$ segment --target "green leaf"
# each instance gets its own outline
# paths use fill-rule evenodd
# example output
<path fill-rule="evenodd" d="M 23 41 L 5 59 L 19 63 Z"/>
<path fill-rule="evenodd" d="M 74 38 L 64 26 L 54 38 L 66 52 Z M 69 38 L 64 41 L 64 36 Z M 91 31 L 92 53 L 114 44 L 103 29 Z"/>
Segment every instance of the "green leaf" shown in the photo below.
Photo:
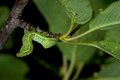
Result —
<path fill-rule="evenodd" d="M 96 48 L 89 46 L 79 46 L 78 49 L 78 56 L 77 54 L 78 58 L 77 57 L 78 61 L 88 62 L 93 56 L 95 54 L 96 50 Z M 78 40 L 78 44 L 80 42 L 90 42 L 94 40 L 95 41 L 99 41 L 103 39 L 104 32 L 100 31 L 95 31 L 97 32 L 93 32 L 92 34 L 87 35 L 83 37 Z M 83 31 L 82 27 L 80 30 L 81 30 L 81 33 Z M 84 29 L 86 27 L 84 26 L 83 26 Z M 80 32 L 79 30 L 78 35 Z M 93 37 L 93 35 L 94 35 L 94 36 Z"/>
<path fill-rule="evenodd" d="M 80 24 L 84 24 L 90 20 L 92 16 L 92 8 L 90 4 L 89 0 L 59 0 L 66 10 L 67 13 L 71 19 L 72 20 L 76 23 Z"/>
<path fill-rule="evenodd" d="M 119 69 L 120 65 L 120 62 L 118 61 L 114 62 L 114 63 L 104 66 L 102 70 L 98 73 L 97 74 L 96 78 L 92 80 L 120 80 L 120 67 Z M 112 72 L 111 73 L 111 71 L 112 71 Z"/>
<path fill-rule="evenodd" d="M 111 4 L 111 5 L 98 15 L 91 21 L 89 25 L 91 30 L 95 31 L 96 30 L 103 28 L 105 28 L 113 25 L 120 24 L 120 13 L 119 15 L 120 10 L 119 5 L 120 7 L 120 1 L 117 1 Z"/>
<path fill-rule="evenodd" d="M 95 40 L 100 40 L 102 37 L 101 38 L 102 34 L 101 33 L 93 32 L 95 33 L 91 34 L 85 36 L 80 39 L 75 41 L 76 42 L 73 42 L 73 45 L 71 41 L 70 44 L 68 43 L 62 43 L 58 44 L 58 46 L 63 54 L 64 55 L 65 55 L 67 59 L 72 60 L 72 58 L 73 54 L 76 54 L 76 63 L 84 62 L 88 62 L 92 57 L 94 54 L 96 50 L 96 48 L 89 46 L 81 46 L 83 45 L 80 46 L 76 44 L 74 44 L 74 43 L 85 42 L 89 42 Z M 87 24 L 86 26 L 81 27 L 79 31 L 78 32 L 77 31 L 75 35 L 79 34 L 88 29 L 88 28 Z M 75 49 L 73 48 L 76 47 L 77 51 L 76 49 L 76 53 L 71 52 Z M 93 37 L 93 34 L 97 34 L 95 35 Z"/>
<path fill-rule="evenodd" d="M 0 58 L 0 80 L 26 80 L 25 76 L 28 71 L 28 67 L 24 62 L 19 60 L 12 56 L 8 55 L 2 55 L 1 53 Z"/>
<path fill-rule="evenodd" d="M 50 29 L 51 32 L 58 33 L 65 33 L 68 29 L 70 25 L 70 20 L 66 13 L 65 14 L 65 9 L 61 6 L 60 2 L 57 1 L 59 0 L 33 0 L 36 5 L 38 9 L 43 15 L 47 21 L 49 25 Z"/>
<path fill-rule="evenodd" d="M 98 45 L 99 47 L 100 48 L 107 52 L 113 56 L 118 59 L 120 59 L 120 37 L 117 35 L 120 34 L 120 30 L 114 30 L 116 31 L 112 30 L 107 32 L 104 40 L 96 43 L 97 47 Z"/>
<path fill-rule="evenodd" d="M 120 42 L 111 41 L 103 40 L 105 41 L 96 42 L 94 46 L 108 53 L 116 58 L 120 60 L 120 45 L 119 47 L 120 43 Z"/>
<path fill-rule="evenodd" d="M 0 9 L 0 28 L 1 28 L 7 19 L 9 14 L 9 9 L 7 7 L 3 6 L 1 6 Z"/>
<path fill-rule="evenodd" d="M 86 45 L 93 46 L 98 48 L 108 53 L 118 59 L 120 59 L 120 53 L 119 55 L 120 51 L 120 45 L 119 47 L 120 41 L 119 36 L 116 35 L 120 34 L 119 27 L 118 23 L 119 25 L 120 23 L 120 13 L 119 15 L 120 8 L 118 8 L 120 5 L 120 1 L 115 1 L 117 2 L 112 3 L 109 7 L 105 9 L 105 11 L 98 15 L 91 21 L 89 25 L 90 25 L 90 30 L 87 31 L 80 35 L 79 37 L 84 36 L 89 33 L 94 32 L 92 31 L 98 30 L 104 28 L 106 28 L 107 31 L 104 30 L 104 32 L 107 32 L 106 35 L 105 35 L 103 40 L 98 41 L 94 40 L 90 42 L 90 41 L 88 42 L 87 40 L 88 44 L 84 44 Z M 111 32 L 112 29 L 111 28 L 111 27 L 115 29 L 114 30 L 114 32 Z M 93 35 L 94 37 L 94 34 Z"/>
<path fill-rule="evenodd" d="M 51 32 L 58 32 L 56 33 L 60 32 L 62 33 L 67 31 L 70 25 L 70 20 L 65 11 L 66 11 L 64 6 L 61 5 L 60 1 L 54 0 L 51 1 L 47 0 L 34 0 L 34 2 L 37 6 L 37 7 L 44 16 L 48 22 L 49 23 L 49 27 Z M 80 46 L 80 49 L 78 46 L 76 51 L 78 52 L 75 53 L 77 57 L 76 59 L 76 63 L 77 61 L 79 64 L 80 60 L 82 62 L 90 61 L 89 60 L 93 55 L 96 49 L 97 48 L 82 46 Z M 64 57 L 65 55 L 67 59 L 71 61 L 72 59 L 74 47 L 78 45 L 75 45 L 75 46 L 71 44 L 60 43 L 58 44 L 57 45 L 61 51 Z M 87 19 L 85 22 L 87 22 L 88 18 L 87 16 L 86 20 Z M 85 0 L 87 3 L 88 5 L 89 1 L 88 2 Z M 89 51 L 90 51 L 90 53 L 86 52 Z M 81 7 L 80 9 L 82 10 Z M 81 15 L 83 16 L 82 13 Z M 93 35 L 92 37 L 94 37 Z M 84 3 L 84 0 L 83 1 Z"/>
<path fill-rule="evenodd" d="M 59 44 L 58 45 L 58 46 L 60 49 L 62 53 L 67 59 L 71 61 L 74 54 L 76 55 L 76 60 L 75 60 L 78 65 L 80 62 L 88 62 L 94 54 L 94 52 L 97 50 L 93 47 L 85 46 L 78 46 L 75 44 L 71 44 L 61 43 Z M 76 51 L 77 52 L 73 52 L 75 47 Z M 77 46 L 77 47 L 76 48 L 76 46 Z M 89 51 L 89 52 L 88 53 L 88 51 Z"/>
<path fill-rule="evenodd" d="M 94 40 L 90 42 L 86 43 L 86 45 L 93 46 L 102 50 L 108 53 L 116 58 L 120 60 L 120 37 L 117 35 L 120 34 L 120 30 L 119 29 L 117 30 L 113 31 L 115 30 L 106 31 L 106 33 L 103 39 L 98 41 L 96 40 Z"/>
<path fill-rule="evenodd" d="M 95 80 L 120 80 L 120 78 L 116 77 L 112 78 L 111 77 L 109 78 L 104 78 L 92 79 Z"/>

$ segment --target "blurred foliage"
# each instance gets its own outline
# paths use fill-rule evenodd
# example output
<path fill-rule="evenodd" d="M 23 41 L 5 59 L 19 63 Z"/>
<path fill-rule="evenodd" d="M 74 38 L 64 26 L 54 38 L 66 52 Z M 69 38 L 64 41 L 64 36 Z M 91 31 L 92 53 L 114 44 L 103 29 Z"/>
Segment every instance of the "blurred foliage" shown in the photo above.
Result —
<path fill-rule="evenodd" d="M 10 12 L 9 8 L 5 6 L 0 6 L 0 29 L 3 27 L 6 22 Z M 6 44 L 5 48 L 8 49 L 12 48 L 13 44 L 13 37 L 12 35 Z"/>
<path fill-rule="evenodd" d="M 29 69 L 28 70 L 28 66 L 24 61 L 20 60 L 19 60 L 11 55 L 5 54 L 0 53 L 0 80 L 26 80 L 27 78 L 25 76 L 27 73 Z M 8 7 L 2 6 L 0 8 L 0 28 L 3 27 L 6 22 L 7 19 L 9 14 L 9 11 Z M 9 39 L 7 43 L 6 44 L 5 49 L 11 49 L 13 46 L 13 34 Z"/>
<path fill-rule="evenodd" d="M 16 58 L 10 55 L 5 54 L 7 55 L 0 54 L 0 80 L 26 80 L 25 76 L 28 71 L 28 65 L 27 67 L 26 63 L 22 62 L 24 61 L 19 60 Z"/>
<path fill-rule="evenodd" d="M 0 6 L 0 28 L 3 26 L 8 17 L 9 13 L 9 9 L 8 8 L 4 6 Z"/>
<path fill-rule="evenodd" d="M 119 15 L 120 8 L 118 7 L 120 3 L 120 1 L 118 1 L 114 3 L 113 4 L 111 3 L 115 1 L 113 0 L 109 1 L 101 0 L 62 0 L 52 0 L 51 2 L 46 0 L 33 0 L 37 7 L 43 15 L 48 22 L 51 33 L 52 32 L 60 33 L 58 32 L 64 33 L 62 32 L 67 31 L 70 25 L 66 25 L 69 24 L 70 24 L 70 20 L 73 20 L 73 22 L 78 24 L 80 28 L 79 29 L 74 35 L 74 36 L 77 35 L 81 34 L 81 35 L 80 39 L 75 41 L 75 42 L 79 43 L 78 42 L 88 43 L 85 45 L 90 45 L 88 46 L 80 46 L 75 44 L 59 43 L 57 45 L 61 51 L 63 55 L 66 59 L 71 61 L 70 67 L 68 70 L 68 74 L 71 73 L 69 70 L 71 71 L 74 67 L 76 64 L 76 66 L 82 63 L 90 62 L 91 58 L 95 55 L 96 51 L 98 51 L 95 47 L 96 47 L 106 52 L 119 59 L 120 59 L 119 52 L 120 54 L 119 43 L 119 35 L 115 35 L 118 34 L 119 34 L 119 30 L 116 31 L 115 23 L 116 24 L 120 24 Z M 84 23 L 88 22 L 91 18 L 91 20 L 89 25 L 88 23 L 86 24 Z M 84 33 L 89 35 L 82 36 Z M 92 20 L 91 17 L 91 15 L 93 15 L 93 19 Z M 115 79 L 112 76 L 111 80 Z M 114 29 L 114 32 L 110 31 Z M 101 78 L 99 79 L 98 77 L 98 80 L 102 80 Z M 85 25 L 84 26 L 80 24 L 84 24 L 85 24 Z M 104 29 L 100 30 L 102 27 Z M 73 27 L 76 28 L 76 25 Z M 107 27 L 109 28 L 105 28 L 103 27 Z M 120 79 L 118 78 L 116 79 L 116 80 Z M 68 21 L 69 19 L 69 22 L 65 22 Z M 89 46 L 93 46 L 94 47 L 91 47 Z M 94 13 L 92 11 L 93 9 Z M 66 13 L 67 15 L 64 14 Z M 118 42 L 115 41 L 117 40 Z M 98 31 L 99 29 L 100 31 Z M 100 61 L 102 61 L 101 59 Z M 57 22 L 59 23 L 56 23 Z M 112 26 L 112 29 L 111 28 Z M 89 33 L 91 34 L 88 34 Z"/>

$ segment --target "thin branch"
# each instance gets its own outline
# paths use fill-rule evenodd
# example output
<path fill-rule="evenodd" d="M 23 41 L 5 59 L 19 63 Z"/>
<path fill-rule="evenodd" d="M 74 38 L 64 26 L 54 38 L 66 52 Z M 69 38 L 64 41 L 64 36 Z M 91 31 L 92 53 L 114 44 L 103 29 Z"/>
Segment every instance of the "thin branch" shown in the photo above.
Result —
<path fill-rule="evenodd" d="M 63 57 L 63 69 L 64 73 L 62 74 L 66 75 L 68 66 L 66 57 L 64 55 Z"/>
<path fill-rule="evenodd" d="M 63 36 L 67 37 L 71 32 L 73 28 L 74 23 L 72 19 L 71 21 L 71 24 L 69 29 L 68 32 Z"/>
<path fill-rule="evenodd" d="M 30 0 L 16 0 L 16 2 L 12 9 L 10 16 L 15 19 L 19 18 L 20 17 L 22 12 L 24 8 L 28 2 Z"/>
<path fill-rule="evenodd" d="M 71 76 L 75 66 L 76 60 L 76 56 L 77 46 L 75 46 L 73 51 L 72 54 L 72 58 L 69 68 L 66 73 L 66 74 L 63 79 L 64 80 L 69 80 Z"/>
<path fill-rule="evenodd" d="M 20 17 L 23 10 L 25 6 L 28 2 L 30 0 L 16 0 L 16 2 L 12 9 L 12 10 L 6 23 L 4 27 L 1 29 L 0 34 L 0 50 L 2 50 L 4 46 L 10 35 L 17 26 L 19 23 L 19 17 Z"/>

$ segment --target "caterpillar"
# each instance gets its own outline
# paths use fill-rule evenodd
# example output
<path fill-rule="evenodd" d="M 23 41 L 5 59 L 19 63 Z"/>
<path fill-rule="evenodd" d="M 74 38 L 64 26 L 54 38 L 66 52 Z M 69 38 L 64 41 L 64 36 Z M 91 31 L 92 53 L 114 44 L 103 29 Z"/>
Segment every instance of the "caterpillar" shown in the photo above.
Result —
<path fill-rule="evenodd" d="M 27 22 L 23 22 L 20 26 L 24 29 L 24 35 L 22 39 L 22 46 L 20 50 L 16 55 L 18 56 L 16 57 L 23 57 L 29 55 L 31 52 L 32 54 L 33 49 L 33 45 L 32 41 L 35 41 L 39 43 L 45 48 L 49 48 L 55 45 L 59 40 L 59 35 L 61 34 L 57 34 L 46 32 L 42 30 L 38 27 L 37 28 L 33 28 L 33 26 L 30 26 L 32 25 L 25 23 Z"/>

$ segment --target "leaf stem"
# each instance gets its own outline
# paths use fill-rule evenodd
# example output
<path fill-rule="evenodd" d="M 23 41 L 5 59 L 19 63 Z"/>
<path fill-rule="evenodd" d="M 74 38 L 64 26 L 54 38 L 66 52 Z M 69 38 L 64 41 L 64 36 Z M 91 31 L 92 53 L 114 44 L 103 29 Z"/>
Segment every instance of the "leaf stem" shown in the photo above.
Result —
<path fill-rule="evenodd" d="M 84 63 L 80 63 L 78 66 L 76 71 L 75 74 L 71 80 L 77 80 L 80 74 L 80 72 L 81 72 L 84 65 Z"/>
<path fill-rule="evenodd" d="M 74 24 L 73 20 L 71 20 L 71 23 L 69 29 L 64 35 L 60 37 L 60 40 L 62 40 L 68 36 L 71 32 Z"/>
<path fill-rule="evenodd" d="M 69 38 L 66 38 L 65 41 L 71 41 L 82 37 L 94 31 L 94 29 L 90 29 L 92 30 L 89 30 L 77 36 Z"/>
<path fill-rule="evenodd" d="M 65 41 L 71 41 L 80 38 L 92 32 L 108 26 L 100 26 L 95 28 L 96 28 L 90 29 L 87 31 L 79 35 L 74 37 L 71 37 L 71 38 L 66 38 L 64 39 Z M 108 25 L 109 26 L 109 25 Z"/>
<path fill-rule="evenodd" d="M 68 70 L 66 74 L 63 79 L 64 80 L 69 80 L 70 77 L 73 71 L 75 66 L 76 56 L 77 46 L 75 45 L 72 55 L 72 59 Z"/>
<path fill-rule="evenodd" d="M 70 44 L 74 45 L 73 44 L 86 46 L 90 46 L 97 47 L 96 45 L 89 43 L 79 42 L 81 43 L 73 42 L 64 41 L 64 43 Z"/>
<path fill-rule="evenodd" d="M 74 24 L 73 20 L 71 20 L 71 24 L 69 29 L 68 32 L 64 35 L 68 36 L 71 32 Z"/>
<path fill-rule="evenodd" d="M 65 56 L 63 56 L 63 72 L 64 70 L 63 74 L 65 75 L 67 71 L 68 65 L 67 64 L 67 60 Z"/>

